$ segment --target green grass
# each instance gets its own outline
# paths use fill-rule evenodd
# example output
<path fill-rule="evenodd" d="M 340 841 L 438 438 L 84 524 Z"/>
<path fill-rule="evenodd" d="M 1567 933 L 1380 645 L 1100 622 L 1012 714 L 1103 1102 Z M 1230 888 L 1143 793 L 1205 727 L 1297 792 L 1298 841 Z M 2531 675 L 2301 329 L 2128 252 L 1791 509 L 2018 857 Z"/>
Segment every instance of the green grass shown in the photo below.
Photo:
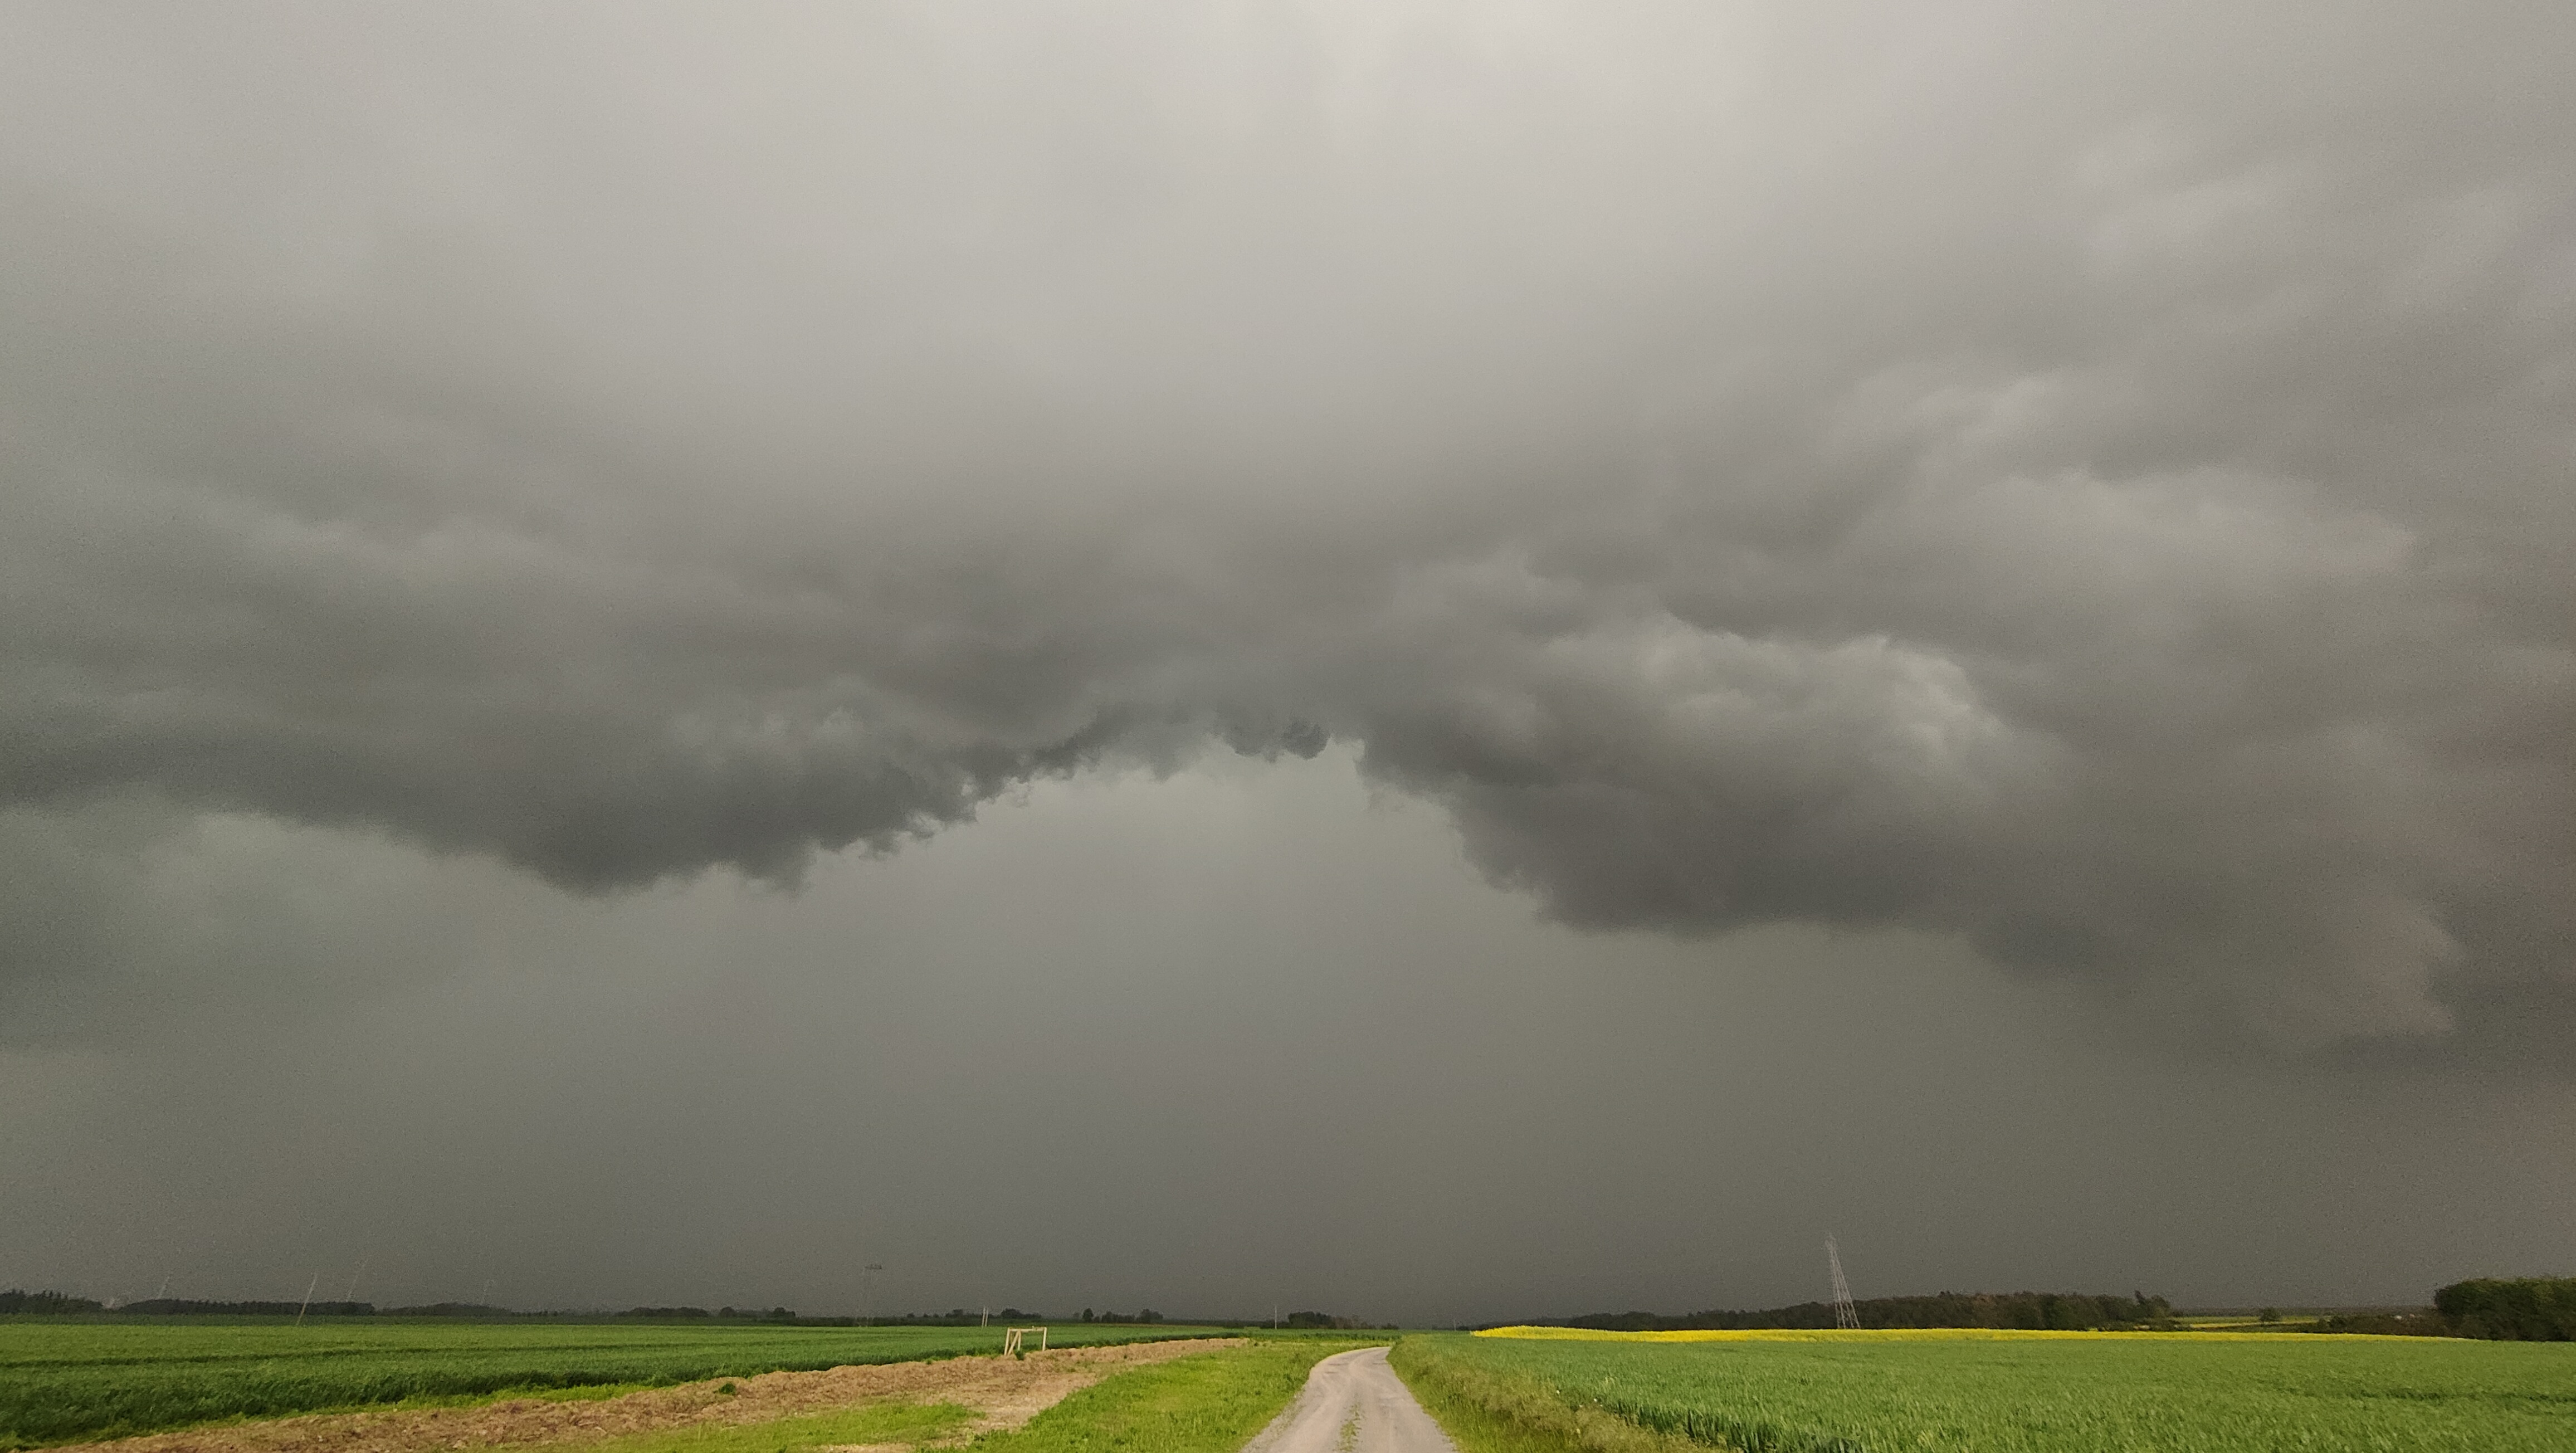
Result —
<path fill-rule="evenodd" d="M 414 1394 L 389 1403 L 343 1405 L 347 1407 L 365 1406 L 374 1410 L 401 1410 L 470 1407 L 507 1399 L 558 1402 L 601 1401 L 665 1384 L 639 1381 L 551 1386 L 518 1385 L 492 1392 Z"/>
<path fill-rule="evenodd" d="M 1657 1433 L 1621 1419 L 1589 1403 L 1560 1397 L 1551 1383 L 1531 1371 L 1493 1369 L 1438 1355 L 1438 1344 L 1429 1338 L 1413 1337 L 1397 1342 L 1389 1361 L 1420 1402 L 1464 1453 L 1695 1453 L 1697 1445 L 1672 1435 Z"/>
<path fill-rule="evenodd" d="M 583 1446 L 583 1453 L 796 1453 L 800 1450 L 839 1445 L 895 1443 L 915 1445 L 954 1434 L 975 1415 L 971 1409 L 952 1403 L 887 1402 L 859 1407 L 738 1425 L 701 1424 L 632 1435 Z"/>
<path fill-rule="evenodd" d="M 769 1371 L 916 1360 L 1000 1350 L 1002 1328 L 725 1326 L 651 1324 L 473 1323 L 438 1320 L 341 1320 L 298 1328 L 283 1320 L 125 1322 L 0 1318 L 0 1450 L 127 1435 L 220 1420 L 388 1404 L 432 1405 L 503 1395 L 664 1384 Z M 1206 1334 L 1197 1328 L 1091 1325 L 1051 1324 L 1051 1345 L 1109 1343 Z"/>
<path fill-rule="evenodd" d="M 1337 1352 L 1381 1342 L 1300 1338 L 1261 1341 L 1251 1346 L 1183 1357 L 1117 1374 L 1070 1396 L 1017 1430 L 986 1435 L 972 1444 L 972 1453 L 1235 1453 L 1288 1404 L 1302 1386 L 1313 1363 Z"/>
<path fill-rule="evenodd" d="M 1749 1341 L 1714 1343 L 1523 1341 L 1430 1333 L 1398 1344 L 1396 1365 L 1470 1453 L 1560 1453 L 1579 1447 L 1619 1453 L 1631 1432 L 1756 1453 L 1915 1453 L 1919 1450 L 2044 1453 L 2115 1449 L 2151 1453 L 2543 1453 L 2576 1449 L 2576 1345 L 2318 1337 L 2274 1341 L 2134 1335 L 2084 1340 Z M 1462 1404 L 1476 1416 L 1451 1421 Z"/>

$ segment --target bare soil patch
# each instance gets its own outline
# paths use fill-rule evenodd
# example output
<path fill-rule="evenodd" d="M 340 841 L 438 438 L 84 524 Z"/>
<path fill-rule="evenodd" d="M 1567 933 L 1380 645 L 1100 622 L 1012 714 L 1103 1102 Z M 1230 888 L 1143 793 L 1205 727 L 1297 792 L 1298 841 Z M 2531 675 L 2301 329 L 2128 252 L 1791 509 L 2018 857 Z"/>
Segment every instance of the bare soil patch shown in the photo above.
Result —
<path fill-rule="evenodd" d="M 978 1413 L 965 1435 L 1018 1426 L 1071 1393 L 1126 1367 L 1247 1343 L 1230 1337 L 1029 1352 L 1025 1359 L 979 1356 L 712 1379 L 592 1401 L 517 1399 L 470 1407 L 307 1415 L 138 1436 L 65 1448 L 54 1453 L 432 1453 L 513 1445 L 583 1443 L 685 1425 L 753 1423 L 891 1399 L 958 1403 Z"/>

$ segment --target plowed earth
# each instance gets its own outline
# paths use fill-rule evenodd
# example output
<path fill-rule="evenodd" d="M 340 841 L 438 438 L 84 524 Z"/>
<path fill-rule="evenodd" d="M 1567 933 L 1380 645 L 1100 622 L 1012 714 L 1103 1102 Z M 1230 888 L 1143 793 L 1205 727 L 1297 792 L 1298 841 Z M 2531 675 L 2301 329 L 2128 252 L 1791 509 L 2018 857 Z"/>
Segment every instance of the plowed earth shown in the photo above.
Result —
<path fill-rule="evenodd" d="M 76 1445 L 49 1453 L 432 1453 L 513 1445 L 583 1443 L 695 1424 L 746 1424 L 888 1400 L 958 1403 L 976 1411 L 960 1438 L 1022 1424 L 1071 1393 L 1125 1368 L 1245 1343 L 1244 1339 L 1200 1339 L 1032 1352 L 1024 1359 L 978 1356 L 713 1379 L 591 1401 L 515 1399 L 469 1407 L 321 1414 L 221 1425 Z"/>

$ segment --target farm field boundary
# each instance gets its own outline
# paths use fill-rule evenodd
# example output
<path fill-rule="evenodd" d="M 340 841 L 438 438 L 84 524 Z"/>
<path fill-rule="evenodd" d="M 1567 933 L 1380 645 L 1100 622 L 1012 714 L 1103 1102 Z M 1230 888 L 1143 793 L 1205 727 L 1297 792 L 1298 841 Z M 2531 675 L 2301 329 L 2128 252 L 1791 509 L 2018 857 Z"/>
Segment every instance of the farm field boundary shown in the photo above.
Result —
<path fill-rule="evenodd" d="M 526 1395 L 569 1398 L 789 1370 L 807 1371 L 997 1353 L 1003 1330 L 969 1327 L 823 1328 L 732 1326 L 478 1324 L 427 1320 L 297 1328 L 282 1321 L 119 1325 L 16 1319 L 0 1323 L 0 1450 L 121 1437 L 233 1419 Z M 1065 1324 L 1054 1340 L 1092 1346 L 1222 1335 L 1209 1329 Z"/>
<path fill-rule="evenodd" d="M 1250 1345 L 1239 1339 L 1188 1340 L 1058 1349 L 1023 1357 L 977 1356 L 716 1378 L 597 1399 L 521 1398 L 469 1407 L 408 1408 L 232 1422 L 72 1446 L 79 1453 L 323 1453 L 328 1450 L 404 1453 L 541 1444 L 585 1445 L 606 1453 L 724 1453 L 734 1434 L 765 1430 L 749 1440 L 766 1453 L 795 1445 L 800 1432 L 822 1447 L 853 1441 L 845 1424 L 859 1413 L 943 1441 L 1018 1426 L 1062 1399 L 1115 1374 Z M 926 1413 L 944 1405 L 954 1414 Z"/>
<path fill-rule="evenodd" d="M 2238 1343 L 2268 1341 L 2307 1343 L 2318 1341 L 2318 1334 L 2298 1331 L 2143 1330 L 2059 1330 L 1992 1328 L 1799 1329 L 1785 1328 L 1622 1331 L 1545 1326 L 1513 1326 L 1484 1329 L 1469 1335 L 1514 1340 L 1667 1343 L 1764 1342 L 1852 1343 L 1986 1341 L 2204 1341 Z M 2337 1341 L 2421 1342 L 2424 1337 L 2374 1334 L 2337 1334 Z"/>
<path fill-rule="evenodd" d="M 1413 1335 L 1398 1343 L 1391 1361 L 1468 1453 L 1674 1453 L 1693 1446 L 1766 1453 L 1882 1453 L 1898 1449 L 2039 1453 L 2118 1448 L 2135 1452 L 2376 1453 L 2392 1448 L 2448 1453 L 2576 1453 L 2576 1344 L 2473 1342 L 2459 1339 L 2147 1334 L 2002 1334 L 1975 1328 L 1937 1335 L 1903 1332 L 1702 1337 Z"/>
<path fill-rule="evenodd" d="M 1645 1428 L 1589 1403 L 1564 1397 L 1544 1378 L 1528 1372 L 1503 1372 L 1437 1356 L 1427 1338 L 1402 1339 L 1390 1352 L 1389 1364 L 1463 1453 L 1704 1453 L 1704 1446 L 1681 1436 Z"/>
<path fill-rule="evenodd" d="M 1237 1453 L 1296 1398 L 1315 1362 L 1355 1347 L 1387 1345 L 1384 1338 L 1343 1340 L 1315 1337 L 1255 1341 L 1249 1346 L 1204 1357 L 1184 1357 L 1108 1378 L 1065 1399 L 1016 1430 L 985 1435 L 974 1442 L 972 1453 L 1100 1453 L 1101 1449 L 1137 1453 Z"/>

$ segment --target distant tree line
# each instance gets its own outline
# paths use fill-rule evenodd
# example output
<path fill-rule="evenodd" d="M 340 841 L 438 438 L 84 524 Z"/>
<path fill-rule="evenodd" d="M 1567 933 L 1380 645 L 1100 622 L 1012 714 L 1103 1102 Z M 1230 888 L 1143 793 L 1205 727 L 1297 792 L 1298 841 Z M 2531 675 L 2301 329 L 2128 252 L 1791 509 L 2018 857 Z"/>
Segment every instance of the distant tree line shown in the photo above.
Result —
<path fill-rule="evenodd" d="M 450 1317 L 480 1319 L 535 1318 L 559 1318 L 569 1314 L 550 1312 L 523 1313 L 486 1304 L 457 1302 L 438 1303 L 386 1308 L 381 1315 L 402 1317 Z"/>
<path fill-rule="evenodd" d="M 1863 1328 L 1990 1328 L 2044 1330 L 2090 1330 L 2148 1327 L 2171 1323 L 2172 1312 L 2168 1299 L 2133 1292 L 2130 1296 L 2027 1292 L 1962 1294 L 1944 1291 L 1936 1295 L 1869 1299 L 1853 1303 Z M 1540 1324 L 1618 1331 L 1685 1330 L 1828 1329 L 1836 1326 L 1834 1309 L 1829 1303 L 1811 1302 L 1755 1311 L 1714 1310 L 1675 1316 L 1638 1312 L 1589 1315 Z"/>
<path fill-rule="evenodd" d="M 96 1300 L 50 1291 L 31 1292 L 14 1289 L 0 1292 L 0 1314 L 81 1314 L 106 1312 L 121 1315 L 293 1316 L 299 1313 L 309 1316 L 368 1316 L 380 1314 L 374 1304 L 348 1301 L 217 1301 L 164 1298 L 145 1299 L 109 1307 Z M 427 1309 L 395 1307 L 382 1315 L 420 1315 Z"/>
<path fill-rule="evenodd" d="M 110 1310 L 121 1314 L 154 1315 L 296 1316 L 301 1311 L 305 1316 L 316 1317 L 379 1315 L 378 1310 L 372 1303 L 348 1301 L 315 1301 L 307 1304 L 296 1301 L 215 1301 L 166 1298 L 155 1298 L 122 1304 Z M 417 1314 L 416 1309 L 394 1309 L 398 1314 Z"/>
<path fill-rule="evenodd" d="M 772 1308 L 765 1312 L 726 1306 L 713 1311 L 695 1306 L 654 1307 L 639 1306 L 614 1314 L 618 1317 L 660 1320 L 710 1319 L 785 1322 L 819 1319 L 801 1319 L 791 1310 L 782 1306 Z M 848 1326 L 853 1319 L 844 1319 L 828 1319 Z"/>
<path fill-rule="evenodd" d="M 2436 1290 L 2430 1309 L 2330 1314 L 2302 1324 L 2284 1324 L 2278 1312 L 2266 1309 L 2262 1325 L 2292 1325 L 2311 1332 L 2461 1337 L 2494 1340 L 2576 1341 L 2576 1278 L 2479 1279 L 2455 1283 Z M 1962 1294 L 1945 1292 L 1935 1296 L 1884 1298 L 1854 1303 L 1863 1328 L 1973 1327 L 2069 1330 L 2170 1328 L 2175 1325 L 2167 1299 L 2133 1292 L 2129 1297 L 2050 1293 Z M 1708 1311 L 1672 1317 L 1642 1312 L 1591 1315 L 1539 1324 L 1630 1331 L 1662 1330 L 1831 1328 L 1835 1323 L 1830 1304 L 1811 1302 L 1759 1311 Z"/>
<path fill-rule="evenodd" d="M 2434 1310 L 2454 1335 L 2495 1340 L 2576 1341 L 2576 1278 L 2520 1278 L 2516 1279 L 2473 1279 L 2445 1286 L 2434 1294 Z"/>
<path fill-rule="evenodd" d="M 2368 1311 L 2326 1314 L 2306 1322 L 2286 1324 L 2278 1329 L 2320 1333 L 2443 1337 L 2460 1335 L 2432 1308 L 2409 1311 Z M 2275 1310 L 2270 1322 L 2281 1322 L 2281 1318 Z"/>
<path fill-rule="evenodd" d="M 15 1288 L 0 1292 L 0 1314 L 25 1314 L 58 1315 L 97 1312 L 102 1310 L 102 1304 L 94 1300 L 51 1291 L 28 1291 Z"/>
<path fill-rule="evenodd" d="M 2576 1278 L 2469 1279 L 2436 1290 L 2432 1307 L 2420 1310 L 2326 1315 L 2302 1329 L 2316 1332 L 2457 1337 L 2490 1340 L 2576 1341 Z"/>
<path fill-rule="evenodd" d="M 1047 1314 L 1010 1307 L 987 1311 L 956 1308 L 943 1312 L 865 1316 L 803 1316 L 781 1306 L 764 1311 L 726 1307 L 712 1310 L 693 1306 L 639 1306 L 611 1315 L 641 1320 L 737 1320 L 825 1327 L 947 1327 L 976 1326 L 990 1322 L 1051 1321 Z M 1099 1313 L 1098 1321 L 1163 1320 L 1160 1314 L 1149 1311 L 1135 1315 Z"/>

